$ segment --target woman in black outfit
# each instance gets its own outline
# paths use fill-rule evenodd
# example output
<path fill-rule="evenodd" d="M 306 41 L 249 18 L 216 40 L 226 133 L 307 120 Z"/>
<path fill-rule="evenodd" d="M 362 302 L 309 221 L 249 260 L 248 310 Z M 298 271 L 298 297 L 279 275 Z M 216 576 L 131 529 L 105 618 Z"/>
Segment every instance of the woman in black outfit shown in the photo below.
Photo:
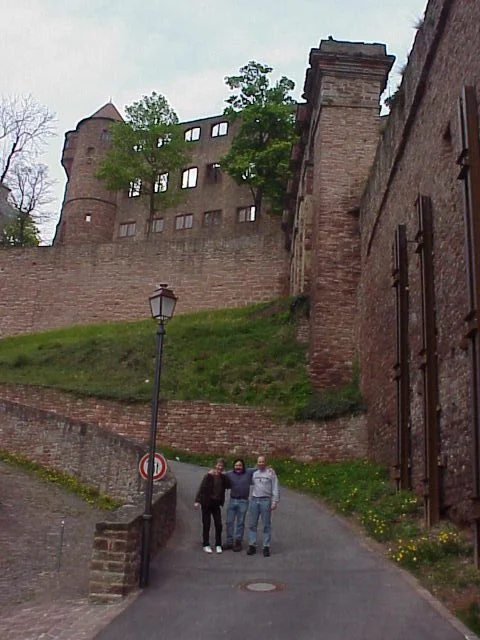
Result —
<path fill-rule="evenodd" d="M 225 491 L 230 488 L 230 481 L 223 473 L 225 466 L 224 459 L 218 459 L 215 466 L 215 469 L 204 476 L 196 495 L 194 506 L 197 508 L 201 506 L 202 514 L 203 536 L 203 550 L 207 553 L 212 553 L 213 551 L 210 545 L 210 534 L 211 520 L 213 517 L 215 532 L 215 549 L 217 553 L 222 553 L 222 524 L 221 509 L 225 500 Z"/>

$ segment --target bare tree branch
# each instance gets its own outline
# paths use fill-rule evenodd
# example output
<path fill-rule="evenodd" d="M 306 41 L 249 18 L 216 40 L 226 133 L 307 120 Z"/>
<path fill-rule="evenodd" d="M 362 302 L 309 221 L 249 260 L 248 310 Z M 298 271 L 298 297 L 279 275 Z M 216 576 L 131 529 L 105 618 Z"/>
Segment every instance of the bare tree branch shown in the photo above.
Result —
<path fill-rule="evenodd" d="M 42 149 L 48 138 L 55 135 L 54 123 L 55 116 L 48 108 L 36 102 L 31 95 L 21 96 L 4 97 L 0 99 L 0 182 L 7 182 L 9 173 L 15 163 L 20 157 L 25 158 L 27 155 L 30 161 L 34 159 Z"/>
<path fill-rule="evenodd" d="M 47 167 L 41 164 L 29 165 L 16 164 L 11 171 L 9 179 L 9 186 L 11 190 L 10 199 L 14 207 L 22 214 L 30 217 L 36 222 L 44 219 L 48 215 L 42 210 L 45 205 L 52 201 L 51 188 L 54 183 L 48 178 Z"/>

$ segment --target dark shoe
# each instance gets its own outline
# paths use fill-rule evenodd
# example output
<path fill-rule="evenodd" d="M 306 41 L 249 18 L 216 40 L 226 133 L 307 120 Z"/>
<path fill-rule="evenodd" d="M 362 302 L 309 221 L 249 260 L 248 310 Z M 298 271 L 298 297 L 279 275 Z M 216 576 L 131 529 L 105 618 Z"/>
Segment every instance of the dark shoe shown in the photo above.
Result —
<path fill-rule="evenodd" d="M 236 540 L 233 546 L 233 551 L 236 552 L 240 552 L 242 549 L 242 545 L 241 541 L 237 540 Z"/>
<path fill-rule="evenodd" d="M 232 550 L 233 546 L 232 544 L 228 543 L 224 545 L 223 546 L 223 550 Z"/>
<path fill-rule="evenodd" d="M 249 545 L 247 552 L 247 555 L 254 555 L 256 552 L 256 547 L 252 545 Z"/>
<path fill-rule="evenodd" d="M 264 547 L 263 550 L 263 556 L 265 557 L 269 557 L 270 555 L 270 548 L 268 547 Z"/>

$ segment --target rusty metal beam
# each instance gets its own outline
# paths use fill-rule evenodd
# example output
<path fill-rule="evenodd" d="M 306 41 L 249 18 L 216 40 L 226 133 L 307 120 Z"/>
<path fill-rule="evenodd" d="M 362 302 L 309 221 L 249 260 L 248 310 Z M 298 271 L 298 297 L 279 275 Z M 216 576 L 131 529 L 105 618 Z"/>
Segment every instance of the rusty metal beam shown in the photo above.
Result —
<path fill-rule="evenodd" d="M 411 455 L 410 422 L 410 385 L 409 362 L 409 334 L 408 321 L 409 317 L 408 280 L 408 265 L 406 225 L 398 225 L 396 230 L 393 250 L 394 254 L 393 285 L 395 289 L 396 311 L 396 362 L 394 367 L 396 387 L 396 478 L 397 490 L 411 488 L 411 468 L 410 459 Z"/>
<path fill-rule="evenodd" d="M 461 137 L 461 151 L 457 161 L 461 168 L 459 178 L 463 183 L 463 205 L 466 243 L 467 283 L 469 302 L 469 309 L 465 319 L 467 325 L 466 332 L 470 347 L 472 399 L 472 434 L 473 490 L 472 494 L 473 506 L 475 566 L 480 569 L 480 349 L 478 329 L 480 325 L 480 152 L 478 110 L 475 88 L 471 86 L 464 86 L 458 105 L 459 128 Z"/>
<path fill-rule="evenodd" d="M 422 302 L 422 349 L 420 353 L 424 387 L 423 399 L 424 411 L 424 458 L 425 466 L 424 489 L 424 501 L 427 526 L 431 527 L 440 520 L 439 427 L 438 378 L 435 305 L 433 250 L 433 225 L 431 199 L 426 196 L 419 196 L 416 203 L 418 215 L 419 230 L 417 235 L 418 251 L 420 257 Z"/>

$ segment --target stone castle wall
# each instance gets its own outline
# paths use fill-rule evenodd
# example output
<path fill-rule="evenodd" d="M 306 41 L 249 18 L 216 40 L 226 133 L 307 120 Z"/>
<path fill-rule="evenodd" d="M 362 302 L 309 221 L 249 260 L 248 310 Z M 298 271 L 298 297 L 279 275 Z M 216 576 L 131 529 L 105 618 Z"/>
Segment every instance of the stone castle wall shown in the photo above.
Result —
<path fill-rule="evenodd" d="M 31 249 L 5 249 L 0 252 L 0 298 L 2 302 L 0 321 L 0 337 L 81 324 L 142 319 L 150 316 L 148 297 L 159 283 L 168 283 L 179 297 L 177 312 L 188 312 L 211 308 L 234 307 L 274 299 L 287 294 L 287 254 L 283 246 L 279 219 L 271 219 L 270 232 L 263 235 L 247 234 L 235 237 L 200 238 L 166 243 L 148 241 L 132 243 L 86 244 L 74 246 L 43 247 Z"/>
<path fill-rule="evenodd" d="M 461 518 L 468 518 L 472 490 L 470 364 L 466 349 L 464 318 L 468 310 L 464 250 L 465 236 L 459 168 L 456 163 L 460 148 L 457 102 L 464 85 L 475 85 L 480 105 L 480 62 L 477 45 L 480 35 L 480 4 L 465 0 L 430 0 L 423 25 L 418 31 L 412 52 L 372 169 L 361 207 L 362 264 L 359 299 L 359 346 L 361 357 L 362 386 L 368 404 L 369 450 L 371 456 L 386 464 L 395 465 L 396 429 L 395 383 L 393 377 L 396 358 L 395 316 L 395 294 L 392 285 L 392 248 L 396 226 L 405 223 L 407 233 L 409 285 L 410 414 L 412 455 L 411 464 L 413 484 L 419 493 L 423 492 L 425 438 L 424 433 L 422 365 L 422 319 L 421 276 L 417 244 L 418 218 L 415 203 L 419 194 L 431 198 L 433 215 L 434 273 L 437 352 L 438 369 L 439 463 L 441 467 L 442 512 Z"/>
<path fill-rule="evenodd" d="M 297 109 L 297 128 L 300 132 L 300 139 L 292 153 L 292 163 L 297 169 L 297 190 L 293 221 L 290 289 L 292 293 L 310 293 L 310 348 L 309 371 L 313 384 L 319 389 L 343 385 L 351 379 L 356 350 L 356 335 L 358 323 L 356 294 L 360 275 L 360 239 L 358 219 L 359 202 L 374 156 L 380 133 L 379 100 L 394 57 L 386 55 L 385 45 L 344 42 L 332 40 L 321 40 L 319 48 L 311 50 L 304 90 L 306 104 Z"/>

